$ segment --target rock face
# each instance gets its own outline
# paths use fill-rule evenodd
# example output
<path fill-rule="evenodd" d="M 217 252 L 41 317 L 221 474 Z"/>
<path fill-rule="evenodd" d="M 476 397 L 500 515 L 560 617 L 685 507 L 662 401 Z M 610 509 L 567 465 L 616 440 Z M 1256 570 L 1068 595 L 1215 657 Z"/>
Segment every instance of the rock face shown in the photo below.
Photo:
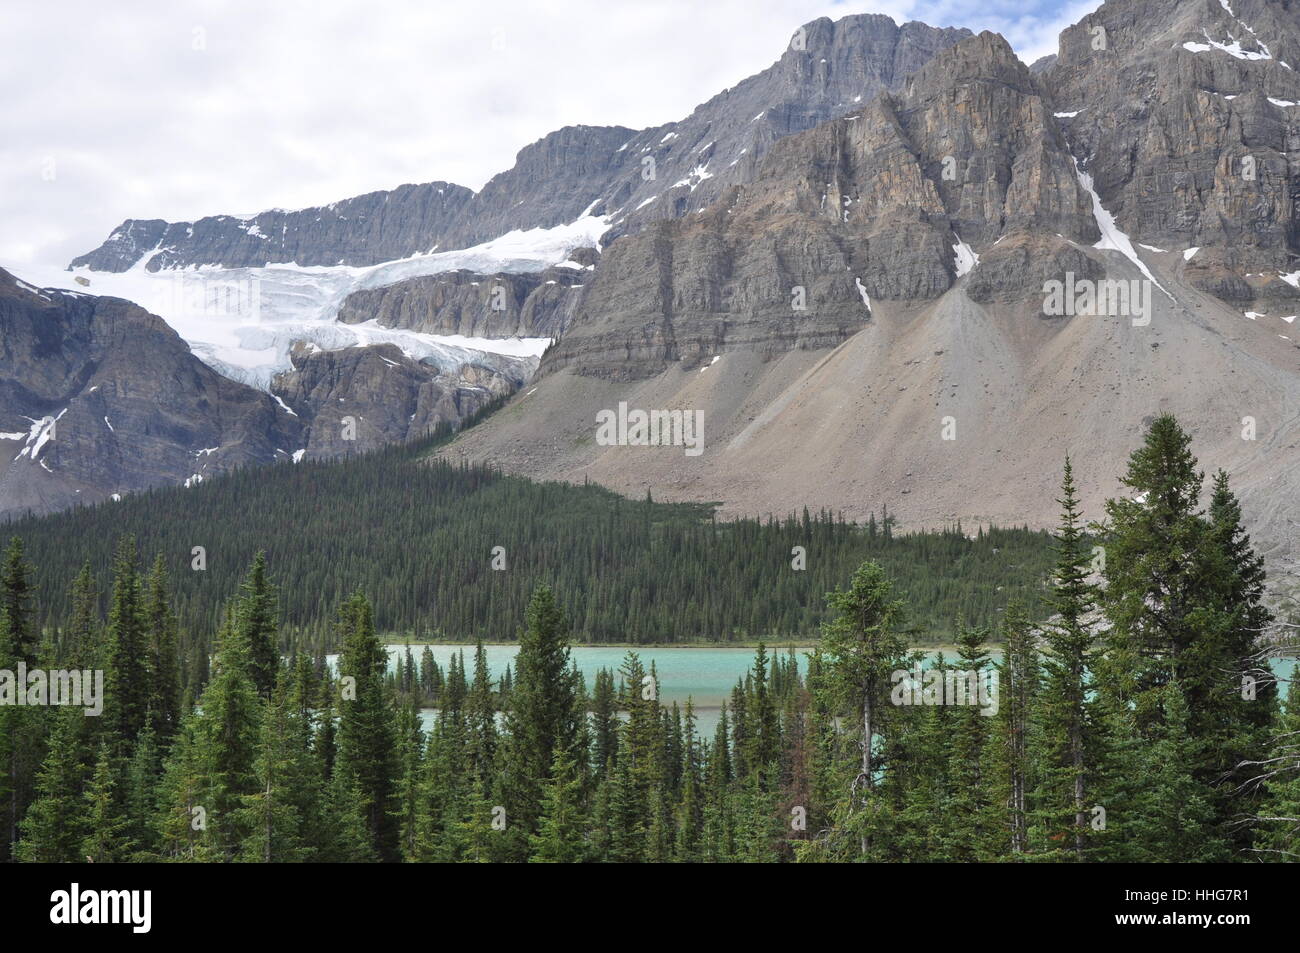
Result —
<path fill-rule="evenodd" d="M 1069 258 L 1067 239 L 1091 244 L 1100 237 L 1088 197 L 1082 189 L 1040 86 L 1001 37 L 988 33 L 959 42 L 909 79 L 900 93 L 881 95 L 859 112 L 782 140 L 771 149 L 753 182 L 733 188 L 703 213 L 655 224 L 611 244 L 577 307 L 572 324 L 541 365 L 543 374 L 572 366 L 578 374 L 631 380 L 653 376 L 677 360 L 692 365 L 738 347 L 771 356 L 787 350 L 834 347 L 869 324 L 873 301 L 933 299 L 947 292 L 964 268 L 967 249 L 988 247 L 1006 232 L 1061 234 L 1059 253 Z"/>
<path fill-rule="evenodd" d="M 1300 144 L 1300 75 L 1291 66 L 1300 66 L 1300 13 L 1292 4 L 1255 0 L 1112 0 L 1061 35 L 1058 58 L 1042 74 L 1073 150 L 1117 224 L 1137 240 L 1174 251 L 1198 248 L 1185 276 L 1196 287 L 1237 306 L 1297 309 L 1294 289 L 1278 278 L 1297 269 L 1296 175 Z"/>
<path fill-rule="evenodd" d="M 203 264 L 245 268 L 292 261 L 304 265 L 368 265 L 425 252 L 469 247 L 512 230 L 564 225 L 586 214 L 614 215 L 615 236 L 653 220 L 682 215 L 711 203 L 731 184 L 749 180 L 761 158 L 777 139 L 847 112 L 884 90 L 900 87 L 907 74 L 970 32 L 962 29 L 937 29 L 915 22 L 899 26 L 887 16 L 860 15 L 833 22 L 824 18 L 801 27 L 775 65 L 714 97 L 682 121 L 638 132 L 624 127 L 567 126 L 520 150 L 514 167 L 492 178 L 479 193 L 441 181 L 355 197 L 326 207 L 290 212 L 272 210 L 248 219 L 219 215 L 191 223 L 127 220 L 99 248 L 71 262 L 94 270 L 125 271 L 145 256 L 150 269 Z"/>
<path fill-rule="evenodd" d="M 157 485 L 193 484 L 236 467 L 347 454 L 425 435 L 442 423 L 457 424 L 492 399 L 511 394 L 533 375 L 537 359 L 492 355 L 490 364 L 466 364 L 453 374 L 411 359 L 391 343 L 329 352 L 300 347 L 292 354 L 293 370 L 277 377 L 270 394 L 223 377 L 198 359 L 164 320 L 123 299 L 32 287 L 0 269 L 0 518 L 51 511 Z"/>
<path fill-rule="evenodd" d="M 194 357 L 185 343 L 161 319 L 122 299 L 34 289 L 0 269 L 0 470 L 0 517 L 107 500 L 112 494 L 158 485 L 191 482 L 237 466 L 286 460 L 301 444 L 301 422 L 283 412 L 268 395 L 222 377 Z"/>
<path fill-rule="evenodd" d="M 167 223 L 161 220 L 128 220 L 122 223 L 99 248 L 72 261 L 70 267 L 84 266 L 98 271 L 123 272 L 145 257 L 148 270 L 195 265 L 218 265 L 224 267 L 260 267 L 274 263 L 296 262 L 302 265 L 367 265 L 431 251 L 474 193 L 451 183 L 438 182 L 370 193 L 326 206 L 295 211 L 271 210 L 246 218 L 225 215 L 211 216 L 192 223 Z"/>

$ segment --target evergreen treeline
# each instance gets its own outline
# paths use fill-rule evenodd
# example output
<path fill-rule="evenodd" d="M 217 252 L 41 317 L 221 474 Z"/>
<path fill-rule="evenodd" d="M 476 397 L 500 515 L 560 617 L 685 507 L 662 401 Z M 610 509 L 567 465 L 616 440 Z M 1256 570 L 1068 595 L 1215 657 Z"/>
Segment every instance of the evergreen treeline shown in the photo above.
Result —
<path fill-rule="evenodd" d="M 1293 684 L 1285 706 L 1267 664 L 1272 618 L 1262 604 L 1264 572 L 1242 528 L 1240 509 L 1222 472 L 1201 506 L 1202 479 L 1176 421 L 1162 416 L 1132 457 L 1125 482 L 1134 496 L 1109 502 L 1102 537 L 1106 562 L 1098 578 L 1066 463 L 1049 596 L 1054 615 L 1040 628 L 1014 603 L 996 627 L 956 622 L 957 661 L 935 659 L 918 704 L 904 705 L 898 675 L 922 661 L 906 640 L 909 606 L 879 563 L 865 562 L 829 596 L 821 643 L 801 672 L 797 654 L 771 656 L 761 645 L 709 739 L 698 736 L 693 708 L 659 703 L 655 674 L 631 651 L 617 675 L 603 670 L 589 689 L 568 656 L 570 624 L 551 589 L 539 587 L 527 604 L 513 673 L 493 683 L 480 645 L 471 672 L 454 656 L 447 671 L 405 660 L 391 676 L 369 599 L 358 592 L 341 601 L 333 624 L 341 651 L 337 673 L 302 653 L 279 657 L 277 595 L 260 557 L 223 613 L 211 670 L 183 679 L 165 565 L 140 573 L 130 539 L 117 551 L 107 617 L 101 618 L 89 572 L 77 577 L 67 628 L 38 639 L 29 568 L 20 544 L 12 544 L 0 572 L 0 668 L 39 663 L 105 667 L 109 687 L 103 716 L 88 719 L 77 708 L 0 707 L 0 807 L 6 820 L 5 856 L 34 861 L 154 859 L 204 861 L 1181 861 L 1293 859 L 1300 853 L 1300 696 Z M 971 705 L 923 703 L 951 676 L 990 669 L 988 643 L 1004 642 L 996 714 Z M 430 731 L 423 730 L 414 700 L 430 691 L 439 709 Z"/>
<path fill-rule="evenodd" d="M 5 527 L 27 543 L 42 598 L 36 621 L 43 628 L 67 625 L 73 577 L 88 559 L 97 588 L 107 593 L 114 540 L 131 534 L 145 554 L 162 553 L 172 577 L 173 606 L 186 633 L 214 632 L 222 622 L 222 607 L 256 553 L 264 550 L 280 582 L 288 646 L 316 652 L 332 646 L 331 610 L 360 588 L 374 600 L 377 626 L 383 633 L 428 641 L 513 640 L 533 589 L 546 584 L 571 611 L 574 638 L 588 644 L 801 639 L 816 631 L 824 613 L 822 595 L 867 558 L 884 564 L 911 600 L 916 641 L 940 639 L 954 616 L 990 623 L 1012 597 L 1038 612 L 1051 556 L 1047 534 L 997 528 L 966 539 L 959 527 L 940 533 L 898 534 L 888 513 L 859 527 L 825 512 L 775 521 L 715 521 L 710 506 L 628 500 L 602 488 L 527 481 L 486 469 L 423 459 L 430 441 L 344 460 L 251 468 L 189 488 L 158 489 Z M 203 547 L 205 570 L 194 570 L 194 547 Z M 806 569 L 794 570 L 796 546 L 803 547 Z"/>

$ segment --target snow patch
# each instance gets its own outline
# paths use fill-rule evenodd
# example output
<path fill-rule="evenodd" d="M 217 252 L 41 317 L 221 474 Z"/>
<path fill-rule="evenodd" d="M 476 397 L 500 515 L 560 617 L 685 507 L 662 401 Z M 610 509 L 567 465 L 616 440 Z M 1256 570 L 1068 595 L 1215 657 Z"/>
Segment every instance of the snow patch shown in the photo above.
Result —
<path fill-rule="evenodd" d="M 957 244 L 952 246 L 955 256 L 956 276 L 959 278 L 967 274 L 979 264 L 979 256 L 958 236 Z"/>
<path fill-rule="evenodd" d="M 1143 275 L 1173 301 L 1173 296 L 1157 281 L 1144 262 L 1141 261 L 1128 236 L 1116 226 L 1113 215 L 1104 208 L 1099 197 L 1094 188 L 1092 177 L 1079 168 L 1077 158 L 1074 163 L 1079 183 L 1091 198 L 1095 220 L 1102 235 L 1102 239 L 1093 246 L 1098 249 L 1118 251 L 1131 261 Z"/>
<path fill-rule="evenodd" d="M 1210 38 L 1207 30 L 1202 30 L 1206 43 L 1201 43 L 1190 41 L 1183 43 L 1183 48 L 1194 53 L 1208 52 L 1212 49 L 1227 53 L 1241 60 L 1259 61 L 1272 59 L 1268 47 L 1261 41 L 1255 40 L 1259 47 L 1259 51 L 1245 50 L 1238 41 L 1230 35 L 1231 43 L 1227 44 L 1221 43 Z M 1253 34 L 1253 30 L 1246 26 L 1247 30 Z"/>
<path fill-rule="evenodd" d="M 867 290 L 859 278 L 855 276 L 855 284 L 858 291 L 864 304 L 870 312 L 871 306 L 869 295 Z"/>

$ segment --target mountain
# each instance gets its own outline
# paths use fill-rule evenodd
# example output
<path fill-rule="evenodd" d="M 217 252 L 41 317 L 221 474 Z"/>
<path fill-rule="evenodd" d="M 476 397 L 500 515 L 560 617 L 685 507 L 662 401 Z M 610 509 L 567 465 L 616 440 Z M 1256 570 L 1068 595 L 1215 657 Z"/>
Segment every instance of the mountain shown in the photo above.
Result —
<path fill-rule="evenodd" d="M 1290 156 L 1300 130 L 1300 76 L 1290 64 L 1300 65 L 1300 12 L 1292 4 L 1259 0 L 1161 0 L 1112 2 L 1062 34 L 1058 60 L 1042 74 L 1073 150 L 1091 176 L 1101 200 L 1120 228 L 1171 255 L 1197 248 L 1180 271 L 1189 284 L 1238 308 L 1287 315 L 1296 314 L 1297 259 L 1296 164 Z"/>
<path fill-rule="evenodd" d="M 937 29 L 915 22 L 898 25 L 886 15 L 858 15 L 832 21 L 824 17 L 801 27 L 775 65 L 714 97 L 681 121 L 639 131 L 623 127 L 567 126 L 520 150 L 513 167 L 491 179 L 479 193 L 445 182 L 403 186 L 390 192 L 375 192 L 323 207 L 291 212 L 272 210 L 253 216 L 212 216 L 193 223 L 126 220 L 96 250 L 74 259 L 69 267 L 121 272 L 143 260 L 149 270 L 197 265 L 251 267 L 290 262 L 302 265 L 370 265 L 426 252 L 466 248 L 518 229 L 556 227 L 593 213 L 610 216 L 618 229 L 700 208 L 712 201 L 728 184 L 747 180 L 761 157 L 780 137 L 811 127 L 901 84 L 908 73 L 970 32 L 963 29 Z"/>
<path fill-rule="evenodd" d="M 1092 35 L 1088 20 L 1063 34 L 1059 57 L 1036 75 L 994 34 L 967 38 L 861 110 L 777 142 L 750 183 L 734 187 L 701 214 L 659 223 L 609 245 L 561 341 L 547 353 L 527 394 L 443 452 L 546 478 L 596 481 L 631 495 L 723 501 L 723 512 L 783 512 L 808 503 L 862 518 L 885 502 L 906 525 L 937 525 L 957 518 L 1049 526 L 1056 516 L 1052 493 L 1066 452 L 1073 455 L 1086 511 L 1100 515 L 1102 498 L 1119 494 L 1125 455 L 1155 413 L 1171 411 L 1189 424 L 1203 467 L 1225 467 L 1257 518 L 1252 530 L 1271 555 L 1292 551 L 1294 534 L 1285 517 L 1300 505 L 1300 354 L 1291 328 L 1300 300 L 1283 274 L 1294 244 L 1290 205 L 1275 198 L 1292 180 L 1244 116 L 1234 119 L 1220 144 L 1197 134 L 1218 121 L 1208 93 L 1179 86 L 1207 53 L 1169 46 L 1194 28 L 1231 47 L 1222 5 L 1189 0 L 1163 5 L 1175 33 L 1161 32 L 1146 3 L 1107 3 L 1095 25 L 1113 24 L 1105 54 L 1081 62 L 1078 37 Z M 679 446 L 607 446 L 594 439 L 599 418 L 623 405 L 635 409 L 679 409 L 703 415 L 704 451 L 690 456 Z M 1148 298 L 1137 313 L 1050 313 L 1047 282 L 1106 282 Z M 1175 190 L 1168 153 L 1192 155 L 1198 142 L 1225 172 L 1204 189 Z M 1270 311 L 1245 313 L 1200 260 L 1260 287 Z M 1148 98 L 1121 110 L 1124 70 L 1155 71 Z M 1225 180 L 1239 150 L 1233 134 L 1253 147 L 1260 175 L 1242 182 Z M 1211 47 L 1228 76 L 1269 63 Z M 1124 156 L 1148 163 L 1117 179 L 1108 172 Z M 1090 109 L 1104 130 L 1089 138 L 1078 123 Z M 1249 109 L 1285 111 L 1258 94 Z M 791 306 L 800 288 L 807 310 Z"/>

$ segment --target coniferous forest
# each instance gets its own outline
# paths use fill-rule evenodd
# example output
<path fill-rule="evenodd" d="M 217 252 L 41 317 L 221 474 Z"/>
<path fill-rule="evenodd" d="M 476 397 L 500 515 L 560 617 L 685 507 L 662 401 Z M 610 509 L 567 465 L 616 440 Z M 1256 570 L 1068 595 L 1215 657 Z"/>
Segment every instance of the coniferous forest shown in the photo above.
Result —
<path fill-rule="evenodd" d="M 334 609 L 359 588 L 371 598 L 379 631 L 423 641 L 513 641 L 534 588 L 546 584 L 566 610 L 571 636 L 580 643 L 636 643 L 807 640 L 825 616 L 824 595 L 870 558 L 882 563 L 912 603 L 911 638 L 924 643 L 948 639 L 953 617 L 988 625 L 1013 598 L 1038 615 L 1053 554 L 1048 534 L 1021 529 L 897 533 L 887 504 L 864 525 L 850 524 L 830 512 L 802 513 L 783 520 L 717 520 L 711 506 L 626 499 L 600 487 L 531 482 L 483 468 L 426 459 L 446 432 L 422 441 L 344 460 L 248 469 L 189 488 L 170 487 L 6 526 L 5 533 L 23 538 L 42 598 L 33 611 L 40 628 L 67 625 L 74 580 L 87 562 L 104 610 L 118 538 L 133 535 L 143 559 L 161 554 L 171 572 L 169 600 L 188 639 L 215 633 L 247 567 L 263 551 L 278 581 L 286 647 L 317 651 L 335 646 Z M 202 570 L 195 570 L 194 547 L 202 547 Z"/>
<path fill-rule="evenodd" d="M 534 485 L 471 469 L 394 466 L 393 489 L 379 476 L 362 493 L 350 463 L 241 474 L 197 493 L 161 493 L 20 525 L 0 570 L 0 668 L 104 670 L 103 714 L 38 704 L 0 704 L 0 806 L 3 858 L 20 861 L 808 862 L 831 861 L 1286 861 L 1300 856 L 1300 693 L 1274 674 L 1295 621 L 1265 607 L 1266 578 L 1225 473 L 1204 477 L 1176 420 L 1159 417 L 1130 459 L 1123 496 L 1095 515 L 1080 512 L 1068 459 L 1042 579 L 995 563 L 999 548 L 1033 566 L 1033 533 L 895 537 L 889 524 L 856 528 L 825 516 L 776 524 L 717 524 L 703 512 Z M 758 647 L 711 733 L 700 732 L 693 706 L 662 703 L 656 673 L 630 648 L 621 666 L 586 683 L 568 655 L 572 642 L 633 631 L 640 639 L 669 638 L 682 620 L 664 602 L 725 589 L 691 624 L 718 637 L 786 632 L 817 639 L 808 653 Z M 491 596 L 481 617 L 477 594 L 455 599 L 456 588 L 492 589 L 455 556 L 464 547 L 486 568 L 497 529 L 520 526 L 507 559 L 544 558 L 546 547 L 593 537 L 569 572 L 551 562 L 552 581 Z M 509 677 L 491 677 L 481 645 L 442 668 L 428 656 L 391 665 L 382 633 L 402 628 L 519 637 Z M 439 595 L 423 603 L 383 568 L 355 572 L 360 561 L 316 548 L 316 532 L 353 536 L 411 532 L 407 557 Z M 234 551 L 245 561 L 229 599 L 182 587 L 166 553 L 201 519 L 213 562 L 204 583 L 219 592 Z M 256 481 L 325 488 L 276 526 L 260 508 Z M 612 565 L 627 556 L 641 589 L 577 585 L 592 558 Z M 996 673 L 996 706 L 954 703 L 945 692 L 980 673 Z M 827 583 L 816 608 L 798 601 L 807 590 L 754 565 L 770 555 L 790 576 Z M 435 510 L 424 528 L 393 502 L 399 492 L 421 495 Z M 942 613 L 947 655 L 914 649 L 918 633 L 934 636 Z M 808 570 L 790 566 L 792 545 L 807 546 Z M 1005 606 L 987 590 L 1020 579 Z M 817 575 L 819 546 L 835 554 Z M 330 602 L 328 624 L 309 607 Z"/>

